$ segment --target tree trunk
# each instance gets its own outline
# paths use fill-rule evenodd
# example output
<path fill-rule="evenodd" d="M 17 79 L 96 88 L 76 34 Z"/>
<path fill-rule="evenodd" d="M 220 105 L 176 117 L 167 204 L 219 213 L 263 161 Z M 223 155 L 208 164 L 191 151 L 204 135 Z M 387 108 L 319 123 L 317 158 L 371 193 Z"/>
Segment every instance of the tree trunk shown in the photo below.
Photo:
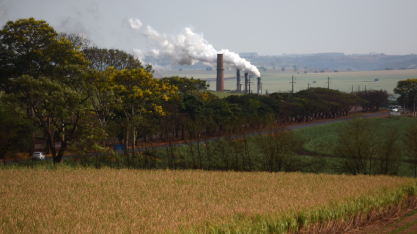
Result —
<path fill-rule="evenodd" d="M 134 127 L 132 127 L 131 136 L 132 153 L 132 158 L 135 158 L 136 153 L 135 152 L 135 145 L 136 133 L 134 129 Z"/>
<path fill-rule="evenodd" d="M 31 144 L 29 151 L 29 156 L 31 157 L 33 154 L 35 150 L 35 134 L 33 131 L 32 135 L 32 139 Z M 29 110 L 29 116 L 32 120 L 34 113 L 34 111 L 32 107 L 30 107 Z"/>
<path fill-rule="evenodd" d="M 50 154 L 50 148 L 48 143 L 46 143 L 45 152 L 46 154 Z M 48 124 L 48 132 L 49 132 L 47 137 L 51 136 L 50 135 L 50 117 L 47 118 Z"/>
<path fill-rule="evenodd" d="M 66 141 L 62 141 L 61 143 L 61 147 L 57 155 L 53 159 L 54 164 L 60 163 L 62 160 L 63 155 L 64 157 L 64 153 L 67 147 L 67 143 Z M 54 154 L 54 153 L 53 151 L 53 156 Z M 54 151 L 56 150 L 52 150 Z"/>
<path fill-rule="evenodd" d="M 126 155 L 127 157 L 128 153 L 128 147 L 129 143 L 128 145 L 129 133 L 129 127 L 127 123 L 126 126 L 124 140 L 124 155 Z"/>
<path fill-rule="evenodd" d="M 135 158 L 135 132 L 134 115 L 134 107 L 135 106 L 131 105 L 131 131 L 132 137 L 131 137 L 132 153 L 132 158 Z"/>

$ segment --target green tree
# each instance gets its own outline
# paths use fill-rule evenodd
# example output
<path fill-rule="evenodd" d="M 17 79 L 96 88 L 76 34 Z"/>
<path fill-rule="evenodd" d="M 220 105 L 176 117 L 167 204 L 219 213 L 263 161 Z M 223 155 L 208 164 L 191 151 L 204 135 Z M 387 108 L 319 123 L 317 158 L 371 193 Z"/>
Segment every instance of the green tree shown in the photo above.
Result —
<path fill-rule="evenodd" d="M 68 146 L 77 134 L 81 120 L 89 115 L 89 99 L 90 95 L 86 89 L 83 89 L 86 84 L 83 80 L 82 74 L 78 74 L 77 77 L 70 77 L 64 76 L 60 79 L 54 80 L 42 77 L 36 79 L 30 76 L 24 75 L 14 80 L 12 84 L 15 88 L 16 92 L 3 96 L 3 100 L 7 103 L 12 103 L 17 102 L 23 107 L 28 107 L 33 111 L 33 115 L 27 118 L 31 121 L 33 125 L 42 130 L 45 134 L 40 139 L 45 140 L 51 149 L 54 163 L 60 162 Z M 61 146 L 58 152 L 55 142 L 61 142 Z M 74 84 L 73 86 L 67 84 Z"/>
<path fill-rule="evenodd" d="M 209 84 L 207 84 L 205 80 L 190 78 L 175 76 L 171 76 L 173 77 L 167 77 L 160 79 L 164 82 L 177 87 L 178 88 L 177 92 L 186 94 L 197 92 L 203 90 L 207 90 L 209 86 Z"/>
<path fill-rule="evenodd" d="M 93 46 L 94 47 L 89 47 L 82 50 L 85 57 L 90 63 L 89 65 L 90 67 L 99 71 L 105 71 L 107 68 L 112 67 L 117 70 L 142 68 L 151 73 L 153 73 L 151 65 L 142 66 L 144 65 L 136 58 L 132 55 L 121 50 L 113 49 L 106 49 L 100 48 Z"/>
<path fill-rule="evenodd" d="M 1 64 L 2 70 L 0 82 L 0 86 L 6 93 L 2 98 L 8 106 L 18 105 L 21 110 L 26 110 L 27 116 L 34 126 L 42 130 L 44 134 L 43 139 L 51 149 L 54 163 L 59 163 L 73 137 L 76 133 L 79 121 L 87 115 L 90 95 L 87 82 L 85 82 L 86 66 L 89 62 L 84 59 L 84 55 L 73 46 L 70 41 L 62 37 L 57 39 L 57 33 L 44 20 L 27 19 L 20 19 L 14 22 L 9 20 L 1 31 L 1 50 L 3 54 Z M 61 141 L 61 147 L 58 152 L 55 144 L 56 140 Z"/>
<path fill-rule="evenodd" d="M 0 48 L 1 53 L 0 64 L 0 88 L 6 91 L 10 91 L 10 78 L 16 78 L 22 75 L 28 75 L 36 78 L 47 74 L 51 67 L 51 62 L 58 62 L 50 59 L 58 59 L 54 54 L 55 50 L 53 49 L 58 42 L 56 39 L 58 33 L 43 20 L 35 20 L 33 17 L 28 19 L 19 19 L 14 22 L 9 20 L 0 32 Z"/>
<path fill-rule="evenodd" d="M 92 153 L 96 158 L 96 169 L 98 166 L 98 159 L 101 154 L 110 150 L 109 149 L 97 143 L 106 139 L 107 135 L 103 128 L 102 123 L 98 121 L 100 120 L 89 118 L 88 117 L 80 120 L 78 127 L 79 129 L 73 137 L 73 139 L 70 143 L 69 150 L 74 153 L 79 157 L 84 157 L 88 154 Z"/>
<path fill-rule="evenodd" d="M 416 107 L 417 91 L 417 78 L 409 78 L 409 79 L 398 81 L 397 84 L 396 88 L 394 88 L 394 92 L 395 94 L 399 94 L 400 96 L 398 99 L 398 101 L 402 100 L 403 106 L 405 112 L 406 105 L 405 107 L 405 102 L 406 100 L 410 100 L 413 104 L 414 116 L 415 116 Z"/>
<path fill-rule="evenodd" d="M 11 110 L 0 105 L 0 160 L 2 159 L 5 164 L 6 153 L 7 154 L 11 151 L 22 151 L 26 150 L 30 147 L 31 139 L 31 134 L 34 130 L 30 122 L 23 119 Z"/>
<path fill-rule="evenodd" d="M 363 111 L 364 111 L 368 110 L 373 111 L 373 110 L 378 111 L 380 106 L 385 103 L 388 102 L 388 98 L 389 96 L 386 90 L 368 90 L 366 91 L 361 91 L 355 92 L 355 96 L 356 95 L 362 99 L 366 100 L 367 102 L 362 104 Z"/>

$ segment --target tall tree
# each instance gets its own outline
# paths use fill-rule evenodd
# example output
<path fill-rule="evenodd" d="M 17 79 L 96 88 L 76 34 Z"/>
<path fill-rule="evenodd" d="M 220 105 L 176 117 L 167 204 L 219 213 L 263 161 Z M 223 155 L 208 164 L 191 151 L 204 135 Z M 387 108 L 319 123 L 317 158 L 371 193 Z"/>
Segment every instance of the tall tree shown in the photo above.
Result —
<path fill-rule="evenodd" d="M 9 106 L 18 104 L 22 110 L 27 110 L 27 117 L 33 125 L 41 129 L 45 134 L 43 138 L 51 149 L 54 163 L 59 163 L 78 128 L 79 121 L 88 114 L 87 110 L 90 94 L 86 86 L 90 85 L 85 81 L 86 67 L 88 63 L 84 58 L 83 54 L 76 49 L 65 37 L 57 38 L 57 33 L 44 21 L 30 18 L 7 22 L 1 32 L 1 51 L 6 51 L 4 58 L 1 62 L 2 69 L 0 86 L 6 93 L 2 98 Z M 55 142 L 61 140 L 61 147 L 58 152 Z"/>
<path fill-rule="evenodd" d="M 88 72 L 86 73 L 85 80 L 89 85 L 85 86 L 90 94 L 91 111 L 95 114 L 95 116 L 101 125 L 103 130 L 106 128 L 107 123 L 114 113 L 120 103 L 114 94 L 109 78 L 107 73 L 91 69 L 87 69 Z M 103 145 L 105 144 L 103 139 Z"/>
<path fill-rule="evenodd" d="M 164 112 L 162 108 L 157 102 L 161 100 L 168 100 L 171 94 L 175 94 L 176 88 L 177 87 L 166 84 L 159 80 L 152 78 L 152 74 L 143 68 L 133 69 L 125 69 L 120 71 L 113 68 L 114 67 L 110 67 L 105 71 L 109 76 L 115 92 L 121 100 L 121 106 L 128 120 L 131 134 L 132 157 L 136 156 L 134 148 L 135 144 L 135 132 L 136 124 L 141 118 L 144 111 L 162 113 Z M 145 105 L 152 102 L 146 110 Z"/>
<path fill-rule="evenodd" d="M 90 63 L 90 67 L 99 71 L 105 71 L 107 68 L 112 67 L 117 70 L 142 68 L 152 74 L 153 73 L 151 64 L 144 66 L 139 60 L 132 55 L 121 50 L 113 49 L 104 49 L 95 46 L 91 47 L 85 48 L 81 51 L 84 53 L 85 57 Z"/>
<path fill-rule="evenodd" d="M 409 78 L 409 79 L 398 81 L 397 84 L 396 88 L 394 88 L 394 92 L 395 94 L 399 94 L 401 96 L 397 99 L 403 101 L 403 102 L 404 112 L 406 107 L 405 105 L 405 101 L 408 100 L 413 104 L 413 108 L 414 114 L 415 115 L 416 108 L 417 90 L 417 78 Z"/>

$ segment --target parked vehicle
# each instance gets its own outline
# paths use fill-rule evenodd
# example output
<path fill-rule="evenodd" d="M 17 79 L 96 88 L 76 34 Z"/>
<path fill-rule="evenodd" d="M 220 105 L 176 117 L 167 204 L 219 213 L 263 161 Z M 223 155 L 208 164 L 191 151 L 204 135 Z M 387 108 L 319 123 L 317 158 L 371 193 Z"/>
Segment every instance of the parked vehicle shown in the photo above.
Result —
<path fill-rule="evenodd" d="M 45 155 L 41 152 L 34 152 L 32 156 L 32 160 L 33 159 L 45 160 L 46 159 Z"/>
<path fill-rule="evenodd" d="M 393 112 L 397 112 L 398 110 L 399 109 L 395 106 L 389 106 L 388 111 Z"/>

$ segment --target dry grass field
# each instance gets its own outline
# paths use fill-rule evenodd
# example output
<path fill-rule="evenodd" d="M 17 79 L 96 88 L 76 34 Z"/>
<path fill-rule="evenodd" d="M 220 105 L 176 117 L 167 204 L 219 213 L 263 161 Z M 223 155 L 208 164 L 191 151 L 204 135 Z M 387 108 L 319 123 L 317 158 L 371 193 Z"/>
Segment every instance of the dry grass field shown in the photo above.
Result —
<path fill-rule="evenodd" d="M 397 203 L 416 192 L 416 180 L 408 178 L 381 176 L 356 176 L 294 173 L 254 173 L 154 170 L 74 169 L 66 168 L 50 169 L 14 169 L 0 170 L 0 193 L 2 201 L 0 205 L 0 233 L 172 233 L 183 232 L 189 233 L 200 232 L 221 233 L 229 231 L 233 233 L 239 232 L 278 233 L 290 229 L 294 230 L 303 225 L 318 222 L 325 222 L 349 217 L 361 211 L 365 214 L 369 211 L 385 207 L 390 204 Z"/>

